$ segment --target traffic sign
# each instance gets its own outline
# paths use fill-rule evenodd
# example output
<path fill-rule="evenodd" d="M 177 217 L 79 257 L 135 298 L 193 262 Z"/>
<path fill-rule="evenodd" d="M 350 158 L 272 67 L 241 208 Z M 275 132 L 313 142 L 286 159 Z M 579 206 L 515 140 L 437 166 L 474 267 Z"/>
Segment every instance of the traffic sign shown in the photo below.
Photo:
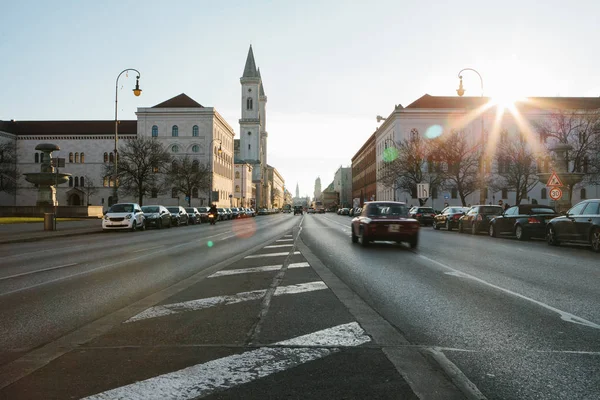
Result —
<path fill-rule="evenodd" d="M 552 187 L 549 194 L 551 199 L 555 201 L 557 201 L 561 199 L 562 195 L 562 190 L 558 187 Z"/>
<path fill-rule="evenodd" d="M 417 198 L 421 199 L 425 199 L 429 198 L 429 183 L 420 183 L 418 184 L 417 185 Z"/>
<path fill-rule="evenodd" d="M 547 186 L 554 187 L 562 187 L 563 185 L 559 178 L 557 174 L 553 171 L 547 183 Z"/>

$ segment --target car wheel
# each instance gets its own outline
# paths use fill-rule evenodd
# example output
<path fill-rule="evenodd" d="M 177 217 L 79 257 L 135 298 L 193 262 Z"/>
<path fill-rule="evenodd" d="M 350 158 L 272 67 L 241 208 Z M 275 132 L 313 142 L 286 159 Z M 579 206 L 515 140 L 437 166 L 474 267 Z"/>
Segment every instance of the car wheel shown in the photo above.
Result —
<path fill-rule="evenodd" d="M 435 230 L 439 230 L 440 228 L 437 224 L 435 220 L 432 224 L 433 229 Z"/>
<path fill-rule="evenodd" d="M 557 239 L 557 235 L 555 230 L 553 226 L 549 226 L 548 228 L 547 235 L 547 242 L 549 245 L 556 246 L 560 245 L 560 241 Z"/>
<path fill-rule="evenodd" d="M 447 219 L 446 224 L 445 226 L 447 231 L 452 231 L 451 224 L 450 226 L 450 221 L 448 220 Z"/>
<path fill-rule="evenodd" d="M 146 224 L 145 220 L 143 220 L 140 230 L 143 231 L 147 230 L 146 229 Z"/>
<path fill-rule="evenodd" d="M 461 233 L 465 232 L 463 230 L 463 226 L 462 222 L 459 222 L 458 228 L 458 232 Z"/>
<path fill-rule="evenodd" d="M 189 219 L 187 219 L 185 225 L 188 226 L 189 224 Z"/>
<path fill-rule="evenodd" d="M 497 237 L 497 234 L 493 224 L 490 224 L 489 228 L 488 232 L 489 230 L 489 236 L 492 237 Z"/>
<path fill-rule="evenodd" d="M 409 243 L 411 249 L 413 249 L 417 248 L 418 244 L 418 236 L 416 236 L 410 240 Z"/>
<path fill-rule="evenodd" d="M 157 229 L 162 229 L 163 227 L 162 219 L 159 219 L 157 222 Z"/>
<path fill-rule="evenodd" d="M 471 227 L 471 234 L 476 235 L 477 235 L 477 231 L 478 232 L 476 228 L 477 228 L 475 223 L 473 223 Z"/>
<path fill-rule="evenodd" d="M 592 232 L 590 236 L 590 242 L 592 250 L 597 253 L 600 253 L 600 229 L 596 227 Z"/>
<path fill-rule="evenodd" d="M 517 225 L 515 228 L 515 235 L 517 239 L 523 241 L 528 239 L 527 236 L 523 230 L 522 226 L 521 225 Z"/>
<path fill-rule="evenodd" d="M 131 229 L 130 227 L 131 232 L 135 232 L 137 228 L 137 226 L 136 221 L 133 221 L 132 224 Z"/>
<path fill-rule="evenodd" d="M 360 240 L 360 244 L 365 247 L 369 245 L 369 241 L 367 235 L 366 236 L 364 230 L 365 229 L 361 230 Z"/>
<path fill-rule="evenodd" d="M 353 243 L 357 243 L 358 241 L 358 237 L 354 234 L 354 230 L 352 226 L 351 229 L 352 244 Z"/>

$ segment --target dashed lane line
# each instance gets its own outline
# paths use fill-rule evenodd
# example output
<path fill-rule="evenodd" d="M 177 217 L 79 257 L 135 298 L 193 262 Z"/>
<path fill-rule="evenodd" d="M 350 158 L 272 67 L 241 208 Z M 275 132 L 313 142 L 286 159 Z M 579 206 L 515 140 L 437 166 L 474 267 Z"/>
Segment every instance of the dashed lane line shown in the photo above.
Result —
<path fill-rule="evenodd" d="M 282 265 L 269 265 L 271 266 L 266 266 L 247 268 L 239 269 L 225 270 L 219 271 L 207 277 L 209 278 L 215 278 L 217 277 L 235 275 L 249 273 L 266 272 L 280 270 L 282 267 Z M 289 265 L 287 269 L 294 268 L 299 268 L 310 267 L 309 263 L 305 262 L 295 263 Z"/>
<path fill-rule="evenodd" d="M 189 367 L 87 397 L 82 400 L 98 400 L 129 399 L 133 400 L 172 399 L 184 400 L 197 398 L 209 395 L 217 391 L 223 391 L 297 366 L 312 361 L 317 360 L 338 352 L 345 347 L 355 347 L 372 341 L 358 323 L 352 322 L 272 344 L 278 347 L 262 347 L 258 349 L 225 357 Z"/>
<path fill-rule="evenodd" d="M 249 259 L 267 257 L 282 256 L 286 256 L 290 254 L 291 253 L 285 252 L 282 252 L 278 253 L 269 253 L 252 255 L 246 256 L 245 259 Z M 297 255 L 302 254 L 298 251 L 296 251 L 291 254 Z"/>
<path fill-rule="evenodd" d="M 275 241 L 278 242 L 287 242 L 292 241 L 293 243 L 294 239 L 292 238 L 290 239 L 279 239 Z"/>
<path fill-rule="evenodd" d="M 71 263 L 69 264 L 68 264 L 52 267 L 26 272 L 8 276 L 2 277 L 1 276 L 0 281 L 5 280 L 11 279 L 19 277 L 33 274 L 43 272 L 59 269 L 74 266 L 79 264 L 77 263 Z"/>
<path fill-rule="evenodd" d="M 192 300 L 184 302 L 162 305 L 152 307 L 128 319 L 125 323 L 128 323 L 191 311 L 197 311 L 217 306 L 234 304 L 249 301 L 262 299 L 267 292 L 267 289 L 239 293 L 232 295 L 228 295 Z M 295 294 L 314 291 L 328 289 L 327 285 L 321 281 L 315 281 L 307 283 L 280 287 L 276 289 L 274 295 L 277 296 L 288 294 Z"/>
<path fill-rule="evenodd" d="M 277 248 L 293 247 L 295 245 L 291 244 L 279 244 L 277 245 L 271 245 L 263 247 L 266 249 Z"/>

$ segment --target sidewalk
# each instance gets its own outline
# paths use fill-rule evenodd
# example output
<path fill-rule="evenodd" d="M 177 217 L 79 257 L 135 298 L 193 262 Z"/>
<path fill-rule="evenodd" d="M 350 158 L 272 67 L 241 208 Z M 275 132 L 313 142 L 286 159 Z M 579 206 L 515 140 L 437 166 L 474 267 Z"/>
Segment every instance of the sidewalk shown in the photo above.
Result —
<path fill-rule="evenodd" d="M 102 232 L 101 223 L 101 219 L 91 218 L 78 221 L 57 221 L 57 231 L 44 231 L 44 226 L 43 222 L 12 224 L 0 224 L 0 244 L 4 244 L 42 240 L 60 237 L 76 236 L 85 234 Z"/>

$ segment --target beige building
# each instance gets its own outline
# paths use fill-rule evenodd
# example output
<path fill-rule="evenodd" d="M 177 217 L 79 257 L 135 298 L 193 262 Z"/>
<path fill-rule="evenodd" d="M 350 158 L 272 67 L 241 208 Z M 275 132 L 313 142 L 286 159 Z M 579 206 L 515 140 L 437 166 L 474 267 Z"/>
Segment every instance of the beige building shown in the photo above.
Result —
<path fill-rule="evenodd" d="M 245 163 L 236 163 L 235 166 L 234 189 L 234 206 L 239 207 L 253 207 L 255 203 L 255 199 L 253 193 L 253 186 L 255 186 L 252 181 L 252 165 Z"/>
<path fill-rule="evenodd" d="M 277 169 L 269 165 L 267 166 L 268 180 L 268 185 L 270 194 L 269 199 L 269 204 L 267 208 L 282 208 L 284 204 L 284 200 L 285 182 L 283 178 L 277 170 Z"/>

